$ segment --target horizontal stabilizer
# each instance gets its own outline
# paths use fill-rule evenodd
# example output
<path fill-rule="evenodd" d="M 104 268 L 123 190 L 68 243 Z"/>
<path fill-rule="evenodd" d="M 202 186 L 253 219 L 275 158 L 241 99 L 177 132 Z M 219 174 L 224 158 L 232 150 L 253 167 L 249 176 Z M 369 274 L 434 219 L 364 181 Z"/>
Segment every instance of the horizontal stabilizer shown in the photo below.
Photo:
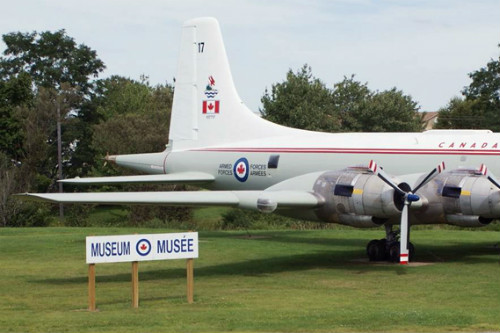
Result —
<path fill-rule="evenodd" d="M 198 172 L 182 172 L 182 173 L 148 175 L 123 176 L 103 177 L 79 178 L 80 177 L 61 180 L 59 181 L 63 183 L 78 184 L 113 184 L 136 183 L 162 183 L 166 184 L 171 183 L 205 183 L 214 181 L 214 176 L 206 173 Z"/>
<path fill-rule="evenodd" d="M 260 210 L 268 212 L 270 207 L 274 209 L 279 208 L 315 208 L 323 204 L 323 199 L 312 193 L 303 191 L 185 191 L 171 192 L 99 192 L 77 193 L 49 193 L 45 194 L 33 193 L 18 194 L 17 196 L 23 199 L 38 201 L 45 201 L 55 203 L 76 203 L 117 205 L 122 204 L 150 204 L 174 206 L 226 206 Z"/>

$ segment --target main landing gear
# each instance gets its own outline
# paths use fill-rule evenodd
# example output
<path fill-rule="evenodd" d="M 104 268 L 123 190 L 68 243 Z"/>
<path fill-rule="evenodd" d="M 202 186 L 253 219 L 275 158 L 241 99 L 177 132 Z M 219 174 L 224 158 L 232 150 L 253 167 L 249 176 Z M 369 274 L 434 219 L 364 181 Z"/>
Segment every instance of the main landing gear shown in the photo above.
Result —
<path fill-rule="evenodd" d="M 392 225 L 385 225 L 386 234 L 386 238 L 378 240 L 375 239 L 370 241 L 367 245 L 367 254 L 370 261 L 382 261 L 399 262 L 400 258 L 400 253 L 399 230 L 395 231 L 392 230 Z M 413 260 L 415 251 L 413 244 L 409 241 L 408 251 L 409 249 L 409 261 Z"/>

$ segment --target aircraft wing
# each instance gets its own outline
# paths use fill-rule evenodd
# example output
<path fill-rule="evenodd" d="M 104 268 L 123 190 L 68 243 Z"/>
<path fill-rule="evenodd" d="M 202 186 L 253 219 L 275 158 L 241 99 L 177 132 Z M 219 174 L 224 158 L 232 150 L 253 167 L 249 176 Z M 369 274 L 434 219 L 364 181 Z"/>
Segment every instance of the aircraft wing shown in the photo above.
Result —
<path fill-rule="evenodd" d="M 214 181 L 214 176 L 201 172 L 183 172 L 181 173 L 149 175 L 120 176 L 104 177 L 80 178 L 79 177 L 60 180 L 61 183 L 78 184 L 112 184 L 135 183 L 162 183 L 166 184 L 171 183 L 205 183 Z"/>
<path fill-rule="evenodd" d="M 46 201 L 54 203 L 71 203 L 104 204 L 112 205 L 121 204 L 151 204 L 175 206 L 227 206 L 251 209 L 256 209 L 265 212 L 271 212 L 278 208 L 313 208 L 321 206 L 324 202 L 321 197 L 311 192 L 286 190 L 287 191 L 205 191 L 153 192 L 99 192 L 77 193 L 50 193 L 46 194 L 32 193 L 18 194 L 17 196 L 25 199 L 39 201 Z"/>

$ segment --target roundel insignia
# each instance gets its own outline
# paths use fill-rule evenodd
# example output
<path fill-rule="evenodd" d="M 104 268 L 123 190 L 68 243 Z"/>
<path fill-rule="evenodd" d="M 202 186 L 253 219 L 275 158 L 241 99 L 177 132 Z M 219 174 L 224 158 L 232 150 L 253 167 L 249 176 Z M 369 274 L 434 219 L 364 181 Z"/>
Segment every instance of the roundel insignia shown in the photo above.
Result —
<path fill-rule="evenodd" d="M 136 245 L 136 250 L 138 254 L 142 256 L 146 256 L 150 253 L 151 249 L 151 243 L 146 239 L 142 239 L 138 241 Z"/>
<path fill-rule="evenodd" d="M 247 180 L 249 173 L 249 164 L 247 159 L 243 157 L 239 159 L 238 159 L 234 165 L 233 170 L 235 176 L 237 180 L 241 182 L 245 182 Z"/>

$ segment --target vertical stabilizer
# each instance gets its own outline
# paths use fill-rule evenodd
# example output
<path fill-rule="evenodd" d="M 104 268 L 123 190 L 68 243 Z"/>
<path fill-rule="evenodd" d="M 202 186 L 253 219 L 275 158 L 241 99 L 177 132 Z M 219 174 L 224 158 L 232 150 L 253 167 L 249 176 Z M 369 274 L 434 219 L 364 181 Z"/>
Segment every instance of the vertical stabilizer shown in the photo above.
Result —
<path fill-rule="evenodd" d="M 258 135 L 269 134 L 279 130 L 280 126 L 267 122 L 251 112 L 242 102 L 234 86 L 218 22 L 212 18 L 200 18 L 186 21 L 183 26 L 179 60 L 176 79 L 169 138 L 169 142 L 173 149 L 186 149 L 195 147 L 219 145 L 244 138 L 249 139 Z"/>

